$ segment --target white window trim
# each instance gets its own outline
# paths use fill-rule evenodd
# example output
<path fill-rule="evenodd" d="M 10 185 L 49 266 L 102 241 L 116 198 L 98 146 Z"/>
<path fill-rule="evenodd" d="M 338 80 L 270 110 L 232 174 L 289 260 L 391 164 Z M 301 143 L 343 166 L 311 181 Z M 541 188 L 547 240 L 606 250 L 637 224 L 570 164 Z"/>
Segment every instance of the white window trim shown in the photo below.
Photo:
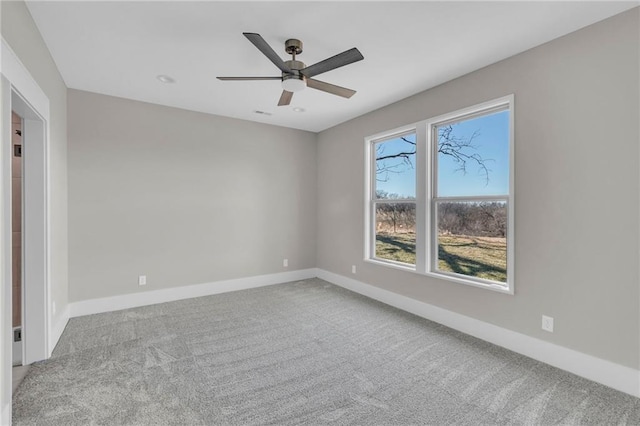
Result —
<path fill-rule="evenodd" d="M 364 261 L 370 263 L 462 284 L 514 295 L 515 209 L 515 178 L 514 95 L 512 94 L 486 102 L 377 134 L 365 138 L 365 221 Z M 495 196 L 457 197 L 441 197 L 448 199 L 471 200 L 506 200 L 508 211 L 507 234 L 507 281 L 504 285 L 491 281 L 443 271 L 436 271 L 432 253 L 437 234 L 434 230 L 436 220 L 432 220 L 434 206 L 435 162 L 435 146 L 432 129 L 435 126 L 483 115 L 499 109 L 509 110 L 509 193 Z M 416 225 L 416 266 L 375 257 L 375 185 L 375 143 L 414 130 L 416 134 Z M 397 200 L 401 202 L 409 200 Z"/>

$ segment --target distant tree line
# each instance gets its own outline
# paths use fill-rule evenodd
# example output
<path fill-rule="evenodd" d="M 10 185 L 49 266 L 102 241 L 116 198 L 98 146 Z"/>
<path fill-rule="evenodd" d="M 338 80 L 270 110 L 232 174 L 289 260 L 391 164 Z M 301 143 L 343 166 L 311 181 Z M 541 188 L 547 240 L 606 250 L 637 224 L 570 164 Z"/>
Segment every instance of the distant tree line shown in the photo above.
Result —
<path fill-rule="evenodd" d="M 416 220 L 415 203 L 410 202 L 408 203 L 381 203 L 377 205 L 376 213 L 377 229 L 378 231 L 395 233 L 402 232 L 402 233 L 415 232 L 415 224 Z M 389 193 L 379 189 L 376 193 L 376 199 L 386 200 L 402 198 L 407 198 L 394 193 Z M 408 199 L 414 199 L 414 197 L 408 197 Z"/>
<path fill-rule="evenodd" d="M 492 237 L 506 237 L 507 229 L 507 207 L 505 202 L 493 201 L 495 202 L 442 202 L 438 204 L 438 233 L 447 234 Z M 400 233 L 410 233 L 415 232 L 416 218 L 415 202 L 393 203 L 378 203 L 376 211 L 376 227 L 379 232 Z M 386 200 L 392 200 L 398 198 L 398 194 L 390 194 L 383 191 L 377 191 L 377 199 Z"/>
<path fill-rule="evenodd" d="M 449 234 L 475 236 L 496 237 L 506 237 L 507 227 L 507 207 L 505 202 L 444 202 L 438 204 L 438 232 L 442 234 Z"/>

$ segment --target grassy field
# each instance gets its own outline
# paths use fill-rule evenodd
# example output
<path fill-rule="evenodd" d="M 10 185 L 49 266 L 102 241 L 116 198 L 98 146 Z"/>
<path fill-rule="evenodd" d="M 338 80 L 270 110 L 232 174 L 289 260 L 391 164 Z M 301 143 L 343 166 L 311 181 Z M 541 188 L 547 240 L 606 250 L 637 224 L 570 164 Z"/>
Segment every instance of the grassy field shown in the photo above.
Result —
<path fill-rule="evenodd" d="M 439 270 L 458 273 L 475 277 L 501 282 L 506 282 L 506 238 L 479 237 L 459 235 L 439 235 L 438 266 Z M 409 233 L 379 233 L 376 238 L 376 257 L 415 265 L 415 234 Z"/>
<path fill-rule="evenodd" d="M 415 254 L 415 250 L 416 242 L 414 233 L 378 233 L 376 236 L 376 257 L 383 259 L 391 260 L 411 264 L 415 264 L 416 255 Z"/>

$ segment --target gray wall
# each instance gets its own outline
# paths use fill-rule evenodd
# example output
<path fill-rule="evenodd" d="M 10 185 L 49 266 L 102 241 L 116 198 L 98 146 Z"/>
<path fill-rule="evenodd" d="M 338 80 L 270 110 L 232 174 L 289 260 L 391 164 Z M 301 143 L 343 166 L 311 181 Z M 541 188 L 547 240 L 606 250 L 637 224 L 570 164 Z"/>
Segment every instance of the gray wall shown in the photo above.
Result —
<path fill-rule="evenodd" d="M 318 147 L 318 267 L 478 319 L 637 369 L 639 354 L 639 148 L 639 18 L 635 9 L 320 133 Z M 509 94 L 515 94 L 516 196 L 515 296 L 502 294 L 363 262 L 364 250 L 364 137 Z M 555 332 L 551 334 L 541 330 L 541 313 L 555 317 Z M 351 276 L 351 264 L 358 265 L 358 275 Z"/>
<path fill-rule="evenodd" d="M 193 112 L 69 89 L 69 188 L 70 300 L 74 301 L 315 267 L 316 255 L 316 135 L 312 133 Z M 147 286 L 139 287 L 137 283 L 138 275 L 147 275 Z M 283 258 L 289 258 L 289 268 L 282 268 Z"/>
<path fill-rule="evenodd" d="M 50 189 L 51 217 L 50 230 L 51 260 L 50 264 L 51 274 L 51 297 L 57 308 L 53 321 L 54 325 L 59 321 L 68 302 L 68 245 L 67 212 L 67 88 L 24 2 L 2 2 L 1 33 L 50 101 Z"/>

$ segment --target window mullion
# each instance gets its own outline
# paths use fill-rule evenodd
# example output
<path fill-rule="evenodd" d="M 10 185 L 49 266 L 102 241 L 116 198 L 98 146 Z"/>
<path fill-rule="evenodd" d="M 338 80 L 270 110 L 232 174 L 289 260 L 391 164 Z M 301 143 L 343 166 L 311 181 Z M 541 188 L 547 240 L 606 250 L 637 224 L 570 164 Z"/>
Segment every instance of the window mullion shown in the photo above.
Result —
<path fill-rule="evenodd" d="M 437 196 L 437 170 L 438 140 L 436 127 L 429 122 L 426 128 L 427 135 L 428 169 L 428 214 L 426 226 L 428 227 L 428 258 L 427 271 L 430 272 L 435 269 L 437 252 L 437 234 L 436 211 L 436 204 L 435 200 Z"/>
<path fill-rule="evenodd" d="M 428 248 L 427 235 L 427 219 L 428 215 L 427 211 L 428 195 L 428 163 L 427 142 L 427 130 L 426 121 L 418 125 L 416 129 L 416 271 L 423 273 L 427 271 Z"/>

